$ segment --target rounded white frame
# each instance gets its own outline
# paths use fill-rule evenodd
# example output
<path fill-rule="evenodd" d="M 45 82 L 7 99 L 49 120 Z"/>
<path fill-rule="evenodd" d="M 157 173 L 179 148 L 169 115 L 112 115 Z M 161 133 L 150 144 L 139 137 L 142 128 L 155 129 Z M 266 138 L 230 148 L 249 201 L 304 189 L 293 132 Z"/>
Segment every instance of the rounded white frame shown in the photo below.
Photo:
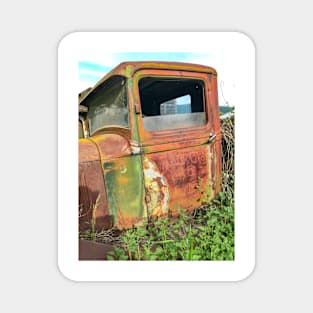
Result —
<path fill-rule="evenodd" d="M 252 273 L 255 266 L 255 46 L 250 38 L 240 32 L 75 32 L 67 35 L 60 41 L 58 51 L 58 263 L 61 273 L 66 277 L 75 281 L 238 281 L 246 278 Z M 236 191 L 235 236 L 235 261 L 79 261 L 77 232 L 78 226 L 77 216 L 78 198 L 78 166 L 77 121 L 77 101 L 78 63 L 82 56 L 95 49 L 101 49 L 106 52 L 185 52 L 187 47 L 189 52 L 208 52 L 212 46 L 222 48 L 230 54 L 234 62 L 233 68 L 237 76 L 236 87 L 242 103 L 236 108 L 235 145 L 235 167 L 236 171 L 235 180 Z"/>

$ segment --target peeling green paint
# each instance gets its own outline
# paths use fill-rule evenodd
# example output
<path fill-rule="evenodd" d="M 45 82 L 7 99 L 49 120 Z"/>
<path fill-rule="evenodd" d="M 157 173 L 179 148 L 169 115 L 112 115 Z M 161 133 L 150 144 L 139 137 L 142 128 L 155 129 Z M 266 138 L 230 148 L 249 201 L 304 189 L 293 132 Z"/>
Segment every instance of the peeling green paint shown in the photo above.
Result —
<path fill-rule="evenodd" d="M 143 174 L 141 161 L 141 157 L 139 155 L 135 156 L 130 156 L 116 159 L 103 164 L 104 179 L 106 183 L 107 192 L 110 211 L 110 214 L 113 218 L 114 224 L 120 226 L 121 228 L 128 227 L 127 223 L 136 221 L 140 222 L 146 215 L 143 203 Z"/>
<path fill-rule="evenodd" d="M 127 81 L 128 97 L 128 105 L 130 109 L 129 115 L 131 126 L 132 124 L 132 140 L 135 142 L 139 142 L 139 134 L 138 129 L 137 118 L 135 110 L 135 102 L 133 94 L 133 81 L 132 79 L 128 79 Z"/>

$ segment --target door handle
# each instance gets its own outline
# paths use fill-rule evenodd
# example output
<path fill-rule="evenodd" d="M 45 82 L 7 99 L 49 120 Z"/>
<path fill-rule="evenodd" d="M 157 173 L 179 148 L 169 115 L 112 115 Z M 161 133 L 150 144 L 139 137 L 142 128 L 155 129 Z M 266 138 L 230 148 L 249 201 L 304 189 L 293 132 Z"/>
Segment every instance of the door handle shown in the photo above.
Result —
<path fill-rule="evenodd" d="M 211 132 L 209 138 L 208 143 L 209 143 L 213 142 L 216 138 L 216 134 L 212 133 Z"/>

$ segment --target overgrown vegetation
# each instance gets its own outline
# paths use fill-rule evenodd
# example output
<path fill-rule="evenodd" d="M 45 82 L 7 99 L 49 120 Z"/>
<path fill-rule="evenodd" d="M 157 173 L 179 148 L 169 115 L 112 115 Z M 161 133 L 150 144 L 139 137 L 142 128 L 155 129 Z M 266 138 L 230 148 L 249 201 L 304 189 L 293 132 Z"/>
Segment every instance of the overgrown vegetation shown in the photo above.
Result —
<path fill-rule="evenodd" d="M 229 118 L 221 119 L 222 139 L 222 189 L 228 199 L 234 199 L 234 157 L 235 153 L 234 128 L 235 118 L 232 114 Z"/>
<path fill-rule="evenodd" d="M 181 210 L 178 217 L 166 218 L 159 217 L 151 220 L 143 226 L 126 230 L 120 237 L 120 242 L 114 246 L 113 250 L 107 257 L 108 260 L 234 260 L 234 210 L 233 201 L 225 197 L 224 193 L 220 193 L 219 199 L 215 200 L 206 207 L 202 207 L 195 211 L 191 215 Z"/>
<path fill-rule="evenodd" d="M 83 238 L 105 243 L 109 243 L 113 245 L 113 250 L 107 255 L 107 260 L 234 260 L 235 255 L 234 244 L 234 218 L 235 214 L 234 203 L 234 115 L 225 119 L 221 119 L 221 126 L 223 134 L 222 139 L 222 191 L 216 200 L 191 212 L 181 210 L 179 215 L 175 217 L 157 218 L 151 218 L 142 226 L 126 230 L 123 233 L 113 229 L 97 233 L 93 229 L 83 234 Z"/>

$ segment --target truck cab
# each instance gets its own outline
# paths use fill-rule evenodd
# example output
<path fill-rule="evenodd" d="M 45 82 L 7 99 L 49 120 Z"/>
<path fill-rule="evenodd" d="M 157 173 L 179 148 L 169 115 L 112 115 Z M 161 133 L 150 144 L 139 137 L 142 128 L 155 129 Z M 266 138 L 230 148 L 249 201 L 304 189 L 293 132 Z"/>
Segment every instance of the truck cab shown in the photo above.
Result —
<path fill-rule="evenodd" d="M 217 89 L 217 72 L 211 67 L 193 64 L 170 62 L 124 62 L 111 71 L 94 86 L 79 95 L 79 227 L 82 231 L 92 224 L 99 230 L 114 227 L 123 229 L 142 224 L 148 217 L 175 215 L 179 214 L 179 210 L 193 210 L 211 201 L 221 191 L 221 136 Z"/>

